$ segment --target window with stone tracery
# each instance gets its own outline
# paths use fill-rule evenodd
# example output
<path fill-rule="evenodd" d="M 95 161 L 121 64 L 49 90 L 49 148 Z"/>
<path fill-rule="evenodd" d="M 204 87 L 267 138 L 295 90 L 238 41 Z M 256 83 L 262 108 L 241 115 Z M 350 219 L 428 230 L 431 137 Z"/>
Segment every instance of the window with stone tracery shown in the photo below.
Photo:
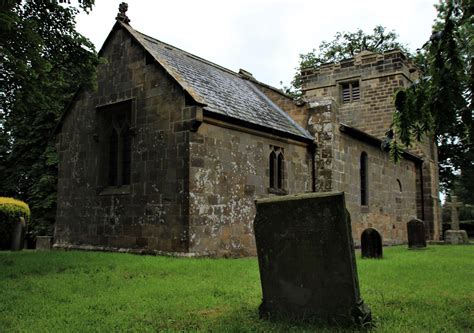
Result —
<path fill-rule="evenodd" d="M 283 149 L 275 146 L 271 146 L 272 149 L 269 156 L 269 190 L 272 192 L 284 192 L 284 158 Z"/>
<path fill-rule="evenodd" d="M 102 120 L 101 130 L 104 133 L 102 143 L 102 167 L 105 172 L 104 177 L 104 186 L 118 187 L 130 184 L 131 172 L 131 146 L 132 142 L 131 123 L 131 102 L 127 101 L 107 106 L 99 109 Z"/>

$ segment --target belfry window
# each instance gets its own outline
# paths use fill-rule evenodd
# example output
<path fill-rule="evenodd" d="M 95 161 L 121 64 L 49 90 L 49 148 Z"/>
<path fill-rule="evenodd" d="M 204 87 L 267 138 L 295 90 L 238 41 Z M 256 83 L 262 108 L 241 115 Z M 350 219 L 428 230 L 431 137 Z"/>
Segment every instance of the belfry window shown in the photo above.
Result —
<path fill-rule="evenodd" d="M 368 160 L 367 153 L 363 152 L 361 155 L 360 160 L 360 189 L 361 205 L 363 206 L 367 206 L 368 204 Z"/>
<path fill-rule="evenodd" d="M 279 147 L 273 146 L 269 156 L 269 186 L 271 190 L 283 190 L 284 186 L 284 160 L 283 149 Z"/>
<path fill-rule="evenodd" d="M 358 101 L 360 100 L 360 90 L 359 83 L 358 81 L 355 81 L 351 82 L 341 83 L 342 101 L 344 103 L 348 103 Z"/>

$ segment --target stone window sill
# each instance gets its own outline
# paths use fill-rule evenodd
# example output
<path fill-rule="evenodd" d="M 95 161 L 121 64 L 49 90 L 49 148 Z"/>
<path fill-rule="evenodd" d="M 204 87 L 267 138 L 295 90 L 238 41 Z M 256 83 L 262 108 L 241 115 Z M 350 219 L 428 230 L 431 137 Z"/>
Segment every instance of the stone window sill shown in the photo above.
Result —
<path fill-rule="evenodd" d="M 127 195 L 131 193 L 131 190 L 130 185 L 125 185 L 123 186 L 110 186 L 103 189 L 99 192 L 99 195 Z"/>
<path fill-rule="evenodd" d="M 362 205 L 361 208 L 361 213 L 369 213 L 369 206 L 365 205 Z"/>
<path fill-rule="evenodd" d="M 268 188 L 268 193 L 279 195 L 286 195 L 289 193 L 284 189 Z"/>

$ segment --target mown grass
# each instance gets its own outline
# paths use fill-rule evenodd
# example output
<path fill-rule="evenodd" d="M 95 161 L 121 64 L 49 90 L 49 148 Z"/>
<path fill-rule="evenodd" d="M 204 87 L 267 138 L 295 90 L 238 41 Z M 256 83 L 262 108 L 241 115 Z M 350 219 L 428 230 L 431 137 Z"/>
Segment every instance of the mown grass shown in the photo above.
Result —
<path fill-rule="evenodd" d="M 272 322 L 258 319 L 258 310 L 261 294 L 258 266 L 255 258 L 239 259 L 189 259 L 86 252 L 24 252 L 0 252 L 0 332 L 95 332 L 128 331 L 142 332 L 155 331 L 208 331 L 221 332 L 306 331 L 328 332 L 345 330 L 328 328 L 315 323 L 289 322 Z M 385 248 L 383 260 L 357 259 L 362 296 L 372 310 L 376 324 L 374 332 L 474 332 L 474 246 L 431 246 L 427 250 L 410 251 L 403 247 Z"/>

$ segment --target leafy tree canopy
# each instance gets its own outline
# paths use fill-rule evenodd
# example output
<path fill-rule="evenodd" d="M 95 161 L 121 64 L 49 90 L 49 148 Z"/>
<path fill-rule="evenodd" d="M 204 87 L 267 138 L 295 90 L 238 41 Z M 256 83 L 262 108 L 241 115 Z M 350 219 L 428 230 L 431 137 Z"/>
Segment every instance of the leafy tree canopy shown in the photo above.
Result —
<path fill-rule="evenodd" d="M 400 49 L 409 55 L 407 47 L 398 41 L 398 35 L 393 31 L 387 31 L 385 27 L 378 25 L 373 30 L 371 34 L 367 34 L 363 30 L 359 29 L 355 32 L 337 32 L 332 41 L 323 41 L 319 46 L 318 50 L 314 49 L 306 54 L 300 54 L 300 61 L 293 80 L 290 87 L 284 87 L 284 91 L 294 96 L 300 96 L 301 83 L 299 77 L 302 69 L 309 68 L 315 68 L 325 63 L 336 62 L 353 57 L 357 54 L 364 50 L 381 53 L 389 50 Z"/>
<path fill-rule="evenodd" d="M 0 146 L 0 195 L 14 196 L 28 203 L 32 212 L 32 224 L 36 233 L 50 233 L 55 213 L 56 196 L 57 156 L 54 144 L 53 131 L 66 104 L 81 85 L 92 84 L 98 60 L 93 44 L 75 30 L 75 16 L 82 10 L 88 12 L 94 4 L 94 0 L 79 0 L 72 5 L 64 0 L 58 1 L 31 0 L 27 1 L 5 0 L 0 5 Z"/>
<path fill-rule="evenodd" d="M 396 136 L 393 146 L 396 150 L 400 145 L 397 140 L 406 146 L 410 146 L 414 140 L 418 141 L 422 140 L 425 134 L 435 137 L 438 145 L 440 168 L 440 180 L 445 189 L 452 189 L 455 184 L 459 194 L 468 194 L 461 199 L 474 204 L 474 153 L 473 144 L 474 136 L 473 103 L 472 98 L 474 83 L 474 75 L 472 64 L 474 57 L 474 40 L 473 36 L 474 28 L 474 21 L 472 1 L 443 1 L 437 6 L 438 12 L 438 18 L 433 27 L 434 31 L 429 41 L 420 49 L 416 59 L 423 72 L 422 78 L 406 89 L 398 92 L 395 97 L 395 104 L 397 111 L 394 118 Z"/>

